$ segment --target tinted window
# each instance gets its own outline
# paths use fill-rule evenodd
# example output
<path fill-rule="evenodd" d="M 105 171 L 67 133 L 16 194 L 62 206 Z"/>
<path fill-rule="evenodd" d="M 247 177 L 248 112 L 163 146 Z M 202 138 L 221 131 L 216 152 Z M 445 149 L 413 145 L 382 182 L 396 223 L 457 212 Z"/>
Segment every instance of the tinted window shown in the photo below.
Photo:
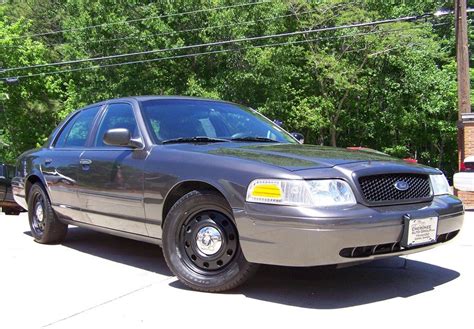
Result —
<path fill-rule="evenodd" d="M 55 145 L 57 147 L 84 147 L 86 143 L 88 135 L 92 126 L 94 119 L 100 108 L 101 107 L 93 107 L 81 111 L 74 117 L 71 120 L 67 125 L 62 131 Z"/>
<path fill-rule="evenodd" d="M 13 179 L 15 177 L 16 173 L 16 168 L 12 166 L 7 166 L 7 175 L 6 177 L 10 179 Z"/>
<path fill-rule="evenodd" d="M 123 128 L 128 129 L 130 132 L 133 139 L 139 137 L 139 132 L 136 120 L 134 115 L 132 106 L 129 104 L 112 104 L 107 107 L 106 113 L 101 123 L 96 137 L 95 144 L 97 146 L 108 146 L 103 142 L 103 138 L 108 129 Z"/>
<path fill-rule="evenodd" d="M 248 137 L 261 137 L 273 139 L 280 142 L 296 143 L 296 141 L 279 127 L 274 124 L 258 113 L 248 108 L 229 103 L 197 100 L 178 100 L 156 100 L 146 101 L 142 103 L 145 120 L 150 128 L 152 136 L 157 143 L 166 140 L 183 137 L 188 137 L 205 136 L 215 138 L 227 138 L 225 139 Z"/>
<path fill-rule="evenodd" d="M 15 176 L 15 167 L 7 165 L 0 164 L 0 177 L 10 180 Z"/>

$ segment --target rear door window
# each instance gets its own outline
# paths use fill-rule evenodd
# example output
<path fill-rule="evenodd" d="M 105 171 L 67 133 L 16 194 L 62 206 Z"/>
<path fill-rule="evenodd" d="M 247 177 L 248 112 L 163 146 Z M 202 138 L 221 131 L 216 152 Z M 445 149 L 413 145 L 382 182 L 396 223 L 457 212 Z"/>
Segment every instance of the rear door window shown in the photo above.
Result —
<path fill-rule="evenodd" d="M 62 131 L 55 144 L 55 147 L 60 148 L 79 147 L 83 147 L 86 145 L 87 139 L 93 124 L 95 118 L 101 106 L 97 107 L 94 107 L 83 110 L 76 115 L 67 125 Z"/>

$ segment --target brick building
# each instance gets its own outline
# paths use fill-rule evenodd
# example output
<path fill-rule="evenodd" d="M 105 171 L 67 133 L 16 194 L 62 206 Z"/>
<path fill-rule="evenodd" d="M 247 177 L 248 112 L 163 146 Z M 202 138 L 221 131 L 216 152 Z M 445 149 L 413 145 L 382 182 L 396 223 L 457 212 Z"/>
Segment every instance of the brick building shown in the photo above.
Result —
<path fill-rule="evenodd" d="M 460 132 L 459 137 L 459 163 L 461 163 L 466 157 L 470 156 L 474 156 L 474 113 L 464 113 L 458 127 Z M 474 208 L 474 192 L 457 191 L 457 196 L 462 199 L 467 209 L 468 208 Z"/>

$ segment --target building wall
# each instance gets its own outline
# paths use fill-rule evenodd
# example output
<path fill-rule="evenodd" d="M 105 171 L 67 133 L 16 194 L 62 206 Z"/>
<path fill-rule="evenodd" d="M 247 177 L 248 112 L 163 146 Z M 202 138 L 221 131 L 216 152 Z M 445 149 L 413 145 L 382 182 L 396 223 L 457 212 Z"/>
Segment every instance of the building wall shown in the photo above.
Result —
<path fill-rule="evenodd" d="M 464 131 L 463 135 L 464 139 L 464 158 L 474 155 L 474 121 L 470 121 L 468 122 L 464 122 L 463 125 Z"/>
<path fill-rule="evenodd" d="M 457 195 L 463 202 L 466 209 L 474 209 L 474 192 L 467 192 L 459 191 L 458 190 Z"/>
<path fill-rule="evenodd" d="M 462 115 L 462 121 L 459 127 L 460 131 L 459 150 L 459 158 L 460 164 L 467 156 L 474 156 L 474 117 L 472 113 Z M 457 195 L 463 202 L 466 208 L 474 209 L 474 192 L 469 192 L 457 191 Z"/>

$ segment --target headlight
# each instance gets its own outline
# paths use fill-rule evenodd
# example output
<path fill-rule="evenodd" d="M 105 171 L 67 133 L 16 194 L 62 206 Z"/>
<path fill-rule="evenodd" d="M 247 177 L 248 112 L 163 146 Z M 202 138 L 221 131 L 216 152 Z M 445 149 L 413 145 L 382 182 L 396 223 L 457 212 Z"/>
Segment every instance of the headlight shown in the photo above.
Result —
<path fill-rule="evenodd" d="M 433 192 L 433 195 L 436 195 L 451 194 L 449 184 L 444 174 L 433 174 L 435 175 L 430 175 L 430 179 Z"/>
<path fill-rule="evenodd" d="M 248 188 L 246 200 L 250 202 L 273 204 L 323 207 L 345 205 L 353 205 L 357 203 L 351 188 L 345 181 L 337 179 L 323 180 L 282 180 L 258 179 L 251 182 Z"/>

